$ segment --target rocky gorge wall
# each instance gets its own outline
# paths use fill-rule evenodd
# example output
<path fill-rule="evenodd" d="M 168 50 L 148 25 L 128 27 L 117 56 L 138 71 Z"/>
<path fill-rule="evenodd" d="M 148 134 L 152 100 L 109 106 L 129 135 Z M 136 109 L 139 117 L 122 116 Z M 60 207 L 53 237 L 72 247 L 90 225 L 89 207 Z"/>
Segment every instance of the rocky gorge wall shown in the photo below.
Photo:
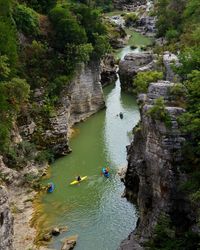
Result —
<path fill-rule="evenodd" d="M 90 116 L 99 110 L 105 107 L 105 105 L 102 88 L 100 81 L 100 62 L 90 62 L 88 65 L 80 64 L 75 76 L 71 82 L 66 84 L 62 90 L 61 97 L 52 115 L 45 120 L 40 119 L 36 116 L 31 118 L 29 111 L 23 119 L 26 123 L 20 125 L 20 132 L 23 138 L 35 142 L 38 137 L 37 143 L 43 148 L 51 149 L 56 156 L 65 155 L 71 151 L 68 144 L 68 138 L 70 131 L 70 129 L 74 124 L 83 120 Z M 45 92 L 42 88 L 35 91 L 34 98 L 39 108 L 44 105 L 44 98 Z"/>
<path fill-rule="evenodd" d="M 9 206 L 8 198 L 8 194 L 5 188 L 6 187 L 0 186 L 0 249 L 3 250 L 13 250 L 13 219 Z"/>
<path fill-rule="evenodd" d="M 175 105 L 177 99 L 170 95 L 170 90 L 175 84 L 168 81 L 158 81 L 160 82 L 150 84 L 147 94 L 143 94 L 139 96 L 141 121 L 135 129 L 134 138 L 130 146 L 127 147 L 127 151 L 128 169 L 125 177 L 126 197 L 131 200 L 138 203 L 139 217 L 135 231 L 130 234 L 128 239 L 121 243 L 120 249 L 145 249 L 144 244 L 153 236 L 154 230 L 162 213 L 168 214 L 176 228 L 176 230 L 180 232 L 192 227 L 195 223 L 195 217 L 188 201 L 183 192 L 178 188 L 180 183 L 185 177 L 179 172 L 179 167 L 183 158 L 181 148 L 185 140 L 183 135 L 180 131 L 177 122 L 177 118 L 185 109 Z M 164 122 L 149 115 L 148 111 L 155 105 L 155 100 L 160 97 L 163 97 L 166 107 L 165 109 L 171 120 L 171 125 L 169 128 Z"/>

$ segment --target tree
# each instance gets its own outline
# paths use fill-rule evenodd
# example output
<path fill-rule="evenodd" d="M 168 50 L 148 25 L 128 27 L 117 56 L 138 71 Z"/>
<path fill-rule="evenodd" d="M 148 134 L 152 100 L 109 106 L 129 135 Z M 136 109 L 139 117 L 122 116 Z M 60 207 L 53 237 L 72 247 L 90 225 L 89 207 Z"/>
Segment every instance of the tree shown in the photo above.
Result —
<path fill-rule="evenodd" d="M 28 6 L 32 8 L 36 11 L 40 13 L 44 13 L 45 14 L 49 12 L 56 4 L 57 1 L 55 0 L 24 0 L 22 1 L 28 5 Z"/>
<path fill-rule="evenodd" d="M 14 19 L 16 23 L 17 29 L 27 35 L 34 36 L 32 35 L 37 35 L 39 32 L 39 23 L 38 14 L 32 9 L 21 4 L 19 4 L 15 7 L 14 14 Z"/>
<path fill-rule="evenodd" d="M 186 134 L 189 139 L 186 142 L 187 153 L 186 158 L 188 161 L 193 163 L 193 165 L 197 166 L 200 162 L 200 128 L 200 101 L 199 103 L 200 97 L 200 71 L 196 70 L 194 70 L 190 75 L 189 73 L 188 79 L 185 83 L 185 85 L 187 89 L 188 94 L 187 99 L 188 97 L 187 106 L 187 112 L 182 115 L 179 119 L 182 131 Z"/>
<path fill-rule="evenodd" d="M 0 83 L 0 121 L 1 119 L 0 128 L 0 139 L 1 143 L 0 146 L 0 150 L 1 150 L 5 151 L 9 145 L 10 143 L 10 132 L 12 127 L 12 123 L 17 114 L 22 106 L 27 100 L 29 96 L 29 90 L 30 92 L 29 86 L 26 81 L 18 78 L 14 78 L 10 81 Z"/>
<path fill-rule="evenodd" d="M 0 20 L 0 55 L 6 55 L 8 59 L 8 63 L 10 64 L 11 68 L 15 68 L 14 67 L 17 61 L 18 56 L 17 53 L 17 44 L 16 33 L 12 25 L 7 22 L 4 22 Z"/>

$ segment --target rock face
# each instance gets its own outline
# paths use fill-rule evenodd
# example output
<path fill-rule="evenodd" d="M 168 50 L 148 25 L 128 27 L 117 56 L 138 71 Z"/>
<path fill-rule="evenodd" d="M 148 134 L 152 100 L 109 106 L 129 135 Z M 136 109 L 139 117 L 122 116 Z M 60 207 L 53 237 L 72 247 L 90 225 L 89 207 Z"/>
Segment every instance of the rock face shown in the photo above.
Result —
<path fill-rule="evenodd" d="M 8 195 L 4 187 L 2 186 L 0 186 L 0 249 L 3 250 L 13 250 L 13 218 L 10 211 L 8 201 Z"/>
<path fill-rule="evenodd" d="M 161 212 L 167 213 L 178 230 L 183 230 L 190 227 L 195 221 L 192 211 L 185 197 L 178 187 L 179 183 L 183 177 L 180 173 L 178 167 L 182 160 L 181 148 L 185 139 L 179 130 L 177 120 L 177 116 L 185 111 L 179 107 L 175 107 L 171 105 L 171 97 L 169 97 L 169 88 L 175 84 L 166 81 L 162 81 L 157 83 L 152 83 L 149 87 L 146 97 L 143 96 L 139 99 L 145 101 L 142 105 L 140 110 L 141 116 L 141 122 L 135 129 L 134 139 L 130 146 L 127 147 L 128 157 L 128 169 L 125 177 L 126 195 L 128 199 L 137 201 L 139 210 L 139 218 L 137 224 L 136 230 L 130 234 L 128 239 L 121 243 L 120 249 L 143 249 L 143 243 L 150 239 Z M 154 104 L 155 99 L 162 96 L 166 105 L 166 110 L 171 119 L 171 127 L 168 129 L 163 121 L 153 119 L 147 112 Z"/>
<path fill-rule="evenodd" d="M 148 16 L 143 16 L 145 17 L 141 17 L 137 23 L 139 29 L 143 34 L 148 35 L 154 36 L 156 32 L 156 17 Z"/>
<path fill-rule="evenodd" d="M 52 150 L 56 156 L 65 155 L 71 151 L 68 144 L 68 136 L 70 128 L 72 125 L 85 119 L 104 107 L 105 105 L 103 96 L 102 87 L 100 81 L 100 67 L 99 62 L 91 62 L 89 65 L 81 64 L 75 76 L 71 83 L 66 85 L 62 92 L 61 97 L 57 106 L 50 118 L 44 122 L 44 120 L 39 122 L 38 117 L 34 118 L 29 115 L 25 119 L 25 125 L 20 125 L 20 132 L 24 139 L 36 141 L 39 137 L 38 145 L 44 149 L 47 148 Z M 40 108 L 44 105 L 43 100 L 44 102 L 45 91 L 42 89 L 35 91 L 34 97 L 37 104 Z M 42 132 L 40 124 L 42 123 L 43 127 Z"/>
<path fill-rule="evenodd" d="M 115 60 L 113 55 L 109 54 L 105 56 L 101 62 L 101 82 L 102 86 L 105 86 L 116 81 L 114 80 L 117 80 L 117 72 L 116 74 L 117 69 Z"/>
<path fill-rule="evenodd" d="M 140 52 L 138 53 L 130 53 L 125 56 L 123 60 L 120 61 L 119 66 L 119 76 L 121 84 L 121 87 L 126 90 L 134 88 L 133 87 L 133 80 L 135 76 L 136 76 L 138 72 L 154 70 L 153 69 L 156 67 L 153 59 L 153 55 L 151 53 L 147 52 Z"/>
<path fill-rule="evenodd" d="M 82 65 L 74 80 L 70 85 L 68 92 L 68 96 L 70 96 L 70 115 L 69 124 L 72 125 L 83 120 L 96 112 L 104 107 L 105 105 L 102 88 L 100 81 L 100 67 L 99 62 L 92 62 L 88 65 Z"/>
<path fill-rule="evenodd" d="M 163 63 L 165 67 L 166 71 L 165 72 L 165 76 L 166 80 L 171 81 L 177 81 L 179 79 L 178 75 L 175 74 L 173 69 L 172 66 L 172 65 L 177 66 L 179 65 L 179 61 L 177 56 L 174 54 L 167 51 L 166 51 L 163 56 Z"/>

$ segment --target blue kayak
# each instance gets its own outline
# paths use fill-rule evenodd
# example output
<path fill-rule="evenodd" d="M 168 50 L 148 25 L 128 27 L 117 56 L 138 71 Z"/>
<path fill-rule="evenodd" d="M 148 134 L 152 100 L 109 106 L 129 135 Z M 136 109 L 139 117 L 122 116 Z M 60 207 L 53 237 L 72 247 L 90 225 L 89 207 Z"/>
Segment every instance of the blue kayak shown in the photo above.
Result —
<path fill-rule="evenodd" d="M 49 184 L 52 186 L 48 187 L 47 191 L 48 193 L 52 193 L 54 191 L 55 187 L 53 183 L 51 183 Z"/>
<path fill-rule="evenodd" d="M 110 174 L 110 173 L 106 171 L 106 168 L 102 168 L 102 172 L 106 178 L 109 178 Z"/>

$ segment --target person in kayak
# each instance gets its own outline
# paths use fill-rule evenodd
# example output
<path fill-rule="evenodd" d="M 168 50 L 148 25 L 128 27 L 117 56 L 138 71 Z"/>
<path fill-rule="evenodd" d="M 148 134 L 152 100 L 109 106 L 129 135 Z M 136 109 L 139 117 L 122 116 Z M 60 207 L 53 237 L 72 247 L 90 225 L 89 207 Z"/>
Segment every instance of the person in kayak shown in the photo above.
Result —
<path fill-rule="evenodd" d="M 52 183 L 48 183 L 47 190 L 47 192 L 53 192 L 54 188 L 54 184 Z"/>
<path fill-rule="evenodd" d="M 79 181 L 81 181 L 81 177 L 79 176 L 77 176 L 77 181 L 81 182 Z"/>
<path fill-rule="evenodd" d="M 107 175 L 108 175 L 109 171 L 108 172 L 108 168 L 105 168 L 104 174 Z"/>

